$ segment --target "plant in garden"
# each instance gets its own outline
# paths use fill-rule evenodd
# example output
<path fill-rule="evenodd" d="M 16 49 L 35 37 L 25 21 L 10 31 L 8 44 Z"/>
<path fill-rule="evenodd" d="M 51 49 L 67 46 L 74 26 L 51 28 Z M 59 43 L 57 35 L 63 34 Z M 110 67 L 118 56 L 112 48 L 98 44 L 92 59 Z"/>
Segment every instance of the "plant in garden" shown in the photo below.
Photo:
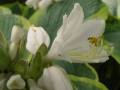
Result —
<path fill-rule="evenodd" d="M 107 7 L 100 1 L 91 0 L 93 1 L 85 0 L 83 1 L 81 0 L 27 0 L 25 4 L 29 6 L 23 6 L 21 5 L 17 8 L 22 8 L 21 15 L 23 16 L 15 15 L 6 7 L 0 7 L 0 72 L 1 70 L 0 77 L 0 90 L 94 90 L 108 90 L 106 86 L 100 82 L 97 74 L 93 67 L 85 63 L 100 63 L 109 60 L 109 56 L 111 55 L 116 58 L 119 63 L 120 61 L 117 57 L 119 56 L 117 50 L 117 46 L 113 45 L 117 42 L 112 42 L 112 39 L 108 37 L 110 33 L 109 31 L 104 31 L 109 28 L 107 27 L 109 23 L 106 22 L 109 13 Z M 90 6 L 85 4 L 86 1 L 90 2 L 94 2 L 96 3 Z M 15 5 L 7 7 L 11 8 Z M 35 10 L 31 9 L 34 8 Z M 31 17 L 30 14 L 31 13 Z"/>

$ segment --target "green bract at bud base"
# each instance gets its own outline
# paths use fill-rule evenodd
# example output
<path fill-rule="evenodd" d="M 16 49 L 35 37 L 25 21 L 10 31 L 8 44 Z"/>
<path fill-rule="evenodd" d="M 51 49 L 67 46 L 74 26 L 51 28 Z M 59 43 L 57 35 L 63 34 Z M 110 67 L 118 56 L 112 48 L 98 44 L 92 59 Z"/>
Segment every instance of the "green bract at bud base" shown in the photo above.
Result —
<path fill-rule="evenodd" d="M 36 80 L 42 75 L 44 66 L 45 66 L 43 62 L 43 59 L 47 52 L 47 48 L 43 43 L 42 46 L 41 46 L 36 54 L 37 55 L 34 55 L 30 58 L 28 58 L 32 60 L 16 60 L 11 66 L 14 73 L 22 75 L 23 78 L 27 80 L 28 79 L 32 78 L 32 79 Z"/>

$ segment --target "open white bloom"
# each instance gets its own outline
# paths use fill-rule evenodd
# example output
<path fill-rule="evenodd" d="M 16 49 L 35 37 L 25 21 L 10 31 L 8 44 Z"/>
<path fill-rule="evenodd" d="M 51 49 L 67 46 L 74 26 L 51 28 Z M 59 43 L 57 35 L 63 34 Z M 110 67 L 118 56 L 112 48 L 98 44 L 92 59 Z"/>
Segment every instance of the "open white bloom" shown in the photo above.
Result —
<path fill-rule="evenodd" d="M 11 76 L 7 83 L 7 85 L 8 89 L 12 90 L 17 89 L 24 89 L 25 87 L 25 82 L 20 75 L 14 75 L 12 76 Z"/>
<path fill-rule="evenodd" d="M 38 3 L 42 0 L 27 0 L 26 2 L 26 6 L 27 5 L 34 8 L 35 9 L 39 8 L 38 7 Z"/>
<path fill-rule="evenodd" d="M 30 90 L 43 90 L 39 88 L 39 87 L 34 80 L 30 79 L 29 78 L 28 83 Z"/>
<path fill-rule="evenodd" d="M 48 53 L 47 57 L 53 59 L 58 59 L 67 60 L 71 62 L 85 62 L 94 63 L 103 62 L 107 60 L 108 60 L 108 53 L 104 50 L 102 40 L 102 36 L 104 32 L 105 28 L 105 21 L 103 20 L 88 20 L 84 21 L 84 13 L 82 7 L 77 3 L 75 3 L 74 7 L 69 16 L 65 15 L 64 14 L 63 20 L 63 24 L 60 28 L 57 33 L 57 35 L 53 43 L 49 52 Z"/>
<path fill-rule="evenodd" d="M 47 9 L 53 2 L 53 0 L 41 0 L 38 5 L 39 8 L 42 9 Z"/>
<path fill-rule="evenodd" d="M 50 43 L 50 39 L 49 36 L 45 30 L 41 27 L 37 27 L 31 26 L 28 32 L 27 41 L 26 47 L 28 51 L 32 53 L 32 54 L 36 54 L 37 51 L 42 44 L 44 44 L 48 47 Z"/>
<path fill-rule="evenodd" d="M 41 76 L 39 80 L 38 81 L 38 85 L 44 90 L 73 90 L 71 83 L 68 78 L 67 79 L 66 73 L 62 68 L 55 66 L 51 66 L 53 67 L 45 68 L 42 76 L 42 78 Z"/>
<path fill-rule="evenodd" d="M 17 43 L 23 38 L 24 34 L 24 32 L 22 28 L 16 25 L 14 25 L 12 29 L 11 36 L 11 42 L 16 42 Z"/>
<path fill-rule="evenodd" d="M 12 42 L 9 47 L 9 55 L 12 60 L 16 57 L 17 52 L 18 48 L 18 45 L 14 42 Z"/>

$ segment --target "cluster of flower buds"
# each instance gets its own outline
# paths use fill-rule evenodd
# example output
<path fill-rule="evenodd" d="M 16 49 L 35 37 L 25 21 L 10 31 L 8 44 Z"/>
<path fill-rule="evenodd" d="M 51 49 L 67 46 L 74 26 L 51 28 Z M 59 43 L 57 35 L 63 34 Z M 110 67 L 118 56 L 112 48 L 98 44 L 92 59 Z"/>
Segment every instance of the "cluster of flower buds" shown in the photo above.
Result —
<path fill-rule="evenodd" d="M 17 52 L 19 44 L 19 43 L 22 39 L 24 35 L 24 30 L 20 27 L 16 25 L 14 25 L 12 29 L 11 36 L 11 40 L 9 48 L 9 54 L 12 60 L 16 57 Z"/>
<path fill-rule="evenodd" d="M 25 81 L 19 74 L 13 75 L 8 79 L 7 84 L 7 88 L 10 90 L 25 90 L 26 85 L 28 85 L 25 83 L 28 83 L 29 89 L 30 90 L 73 90 L 72 85 L 70 81 L 67 76 L 66 72 L 61 68 L 57 66 L 50 66 L 52 67 L 45 68 L 43 72 L 42 77 L 39 78 L 37 82 L 36 81 L 32 79 L 28 79 L 27 82 L 25 82 Z M 0 83 L 0 88 L 4 88 L 1 86 L 4 86 L 4 81 L 6 80 L 1 80 Z"/>

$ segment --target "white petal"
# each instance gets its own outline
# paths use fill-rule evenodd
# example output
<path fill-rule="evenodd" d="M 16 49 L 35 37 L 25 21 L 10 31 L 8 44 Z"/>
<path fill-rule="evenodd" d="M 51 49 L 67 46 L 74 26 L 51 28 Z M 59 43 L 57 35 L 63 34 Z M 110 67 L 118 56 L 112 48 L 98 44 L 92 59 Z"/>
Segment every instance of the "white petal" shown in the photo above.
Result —
<path fill-rule="evenodd" d="M 24 89 L 25 87 L 25 82 L 20 75 L 15 75 L 11 76 L 7 83 L 8 90 L 9 88 L 10 90 L 13 89 L 11 90 L 16 89 Z"/>
<path fill-rule="evenodd" d="M 53 2 L 53 0 L 41 0 L 38 5 L 40 9 L 47 9 Z"/>
<path fill-rule="evenodd" d="M 86 49 L 88 50 L 90 47 L 89 48 L 90 45 L 88 39 L 90 37 L 101 37 L 103 35 L 105 28 L 105 21 L 103 20 L 89 20 L 84 23 L 78 28 L 80 30 L 76 30 L 79 32 L 73 32 L 72 36 L 69 38 L 67 40 L 64 45 L 65 48 L 66 46 L 66 50 L 73 49 L 78 49 L 79 48 L 87 50 Z"/>
<path fill-rule="evenodd" d="M 35 9 L 39 8 L 38 7 L 38 5 L 39 1 L 42 1 L 40 0 L 27 0 L 26 2 L 26 6 L 27 5 L 34 8 Z"/>
<path fill-rule="evenodd" d="M 50 41 L 49 35 L 47 33 L 44 29 L 45 28 L 39 27 L 35 29 L 38 29 L 36 33 L 37 38 L 37 42 L 38 42 L 40 46 L 41 44 L 40 38 L 41 39 L 42 39 L 44 44 L 48 47 L 49 47 Z M 40 36 L 40 34 L 41 34 L 41 35 Z"/>
<path fill-rule="evenodd" d="M 11 36 L 11 42 L 18 42 L 23 38 L 24 32 L 22 28 L 16 25 L 14 25 L 12 29 Z"/>
<path fill-rule="evenodd" d="M 59 67 L 53 66 L 52 67 L 46 68 L 43 73 L 42 80 L 41 77 L 38 81 L 38 84 L 41 88 L 41 86 L 46 90 L 73 90 L 71 83 L 67 77 L 66 78 L 66 74 L 64 70 Z"/>
<path fill-rule="evenodd" d="M 74 50 L 68 53 L 68 57 L 71 58 L 69 60 L 70 62 L 79 63 L 95 63 L 104 62 L 109 59 L 108 54 L 103 48 L 104 47 L 100 47 L 96 48 L 92 48 L 88 51 L 81 52 L 81 50 L 77 49 L 79 50 Z"/>
<path fill-rule="evenodd" d="M 75 28 L 80 27 L 80 26 L 83 22 L 84 18 L 84 14 L 83 9 L 80 5 L 81 4 L 75 3 L 74 7 L 69 16 L 68 15 L 67 24 L 64 30 L 64 34 L 63 35 L 65 41 L 66 39 L 66 38 L 71 36 L 73 32 L 77 32 Z"/>

